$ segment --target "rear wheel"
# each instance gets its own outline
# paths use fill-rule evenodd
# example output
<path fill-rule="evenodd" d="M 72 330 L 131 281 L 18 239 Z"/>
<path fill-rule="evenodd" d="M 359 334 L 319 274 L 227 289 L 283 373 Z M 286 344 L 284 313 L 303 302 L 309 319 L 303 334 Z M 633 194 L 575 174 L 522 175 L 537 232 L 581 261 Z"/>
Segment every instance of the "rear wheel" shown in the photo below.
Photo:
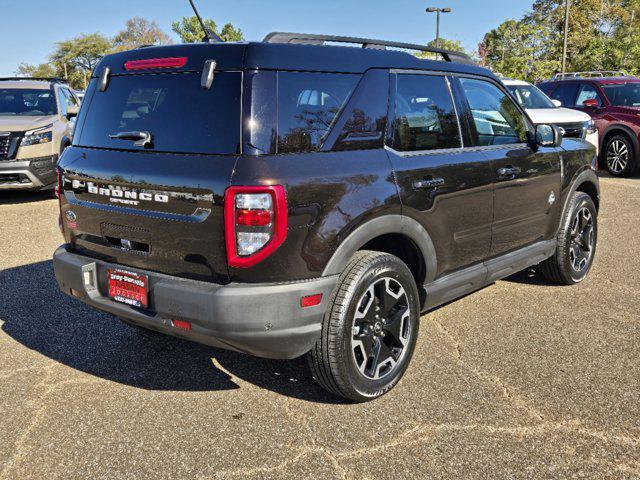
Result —
<path fill-rule="evenodd" d="M 604 155 L 605 164 L 608 171 L 612 176 L 620 176 L 620 177 L 632 175 L 636 170 L 637 165 L 636 163 L 634 147 L 629 139 L 626 135 L 620 134 L 614 136 L 608 140 L 605 148 Z"/>
<path fill-rule="evenodd" d="M 387 392 L 397 384 L 406 370 L 412 356 L 416 341 L 419 315 L 418 293 L 414 279 L 408 267 L 397 257 L 386 253 L 363 251 L 356 254 L 341 276 L 332 297 L 323 322 L 321 337 L 309 356 L 311 369 L 318 383 L 332 393 L 359 402 L 375 399 Z"/>
<path fill-rule="evenodd" d="M 562 284 L 571 285 L 581 282 L 587 275 L 591 267 L 595 253 L 597 241 L 597 211 L 594 203 L 590 196 L 582 192 L 575 192 L 565 212 L 558 237 L 556 254 L 541 264 L 541 272 L 548 280 Z"/>

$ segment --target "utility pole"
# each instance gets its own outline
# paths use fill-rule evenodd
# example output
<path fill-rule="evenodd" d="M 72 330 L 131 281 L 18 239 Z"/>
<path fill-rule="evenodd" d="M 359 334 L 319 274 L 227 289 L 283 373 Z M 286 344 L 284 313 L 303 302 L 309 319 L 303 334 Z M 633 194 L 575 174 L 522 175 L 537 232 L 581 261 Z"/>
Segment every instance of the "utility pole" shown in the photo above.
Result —
<path fill-rule="evenodd" d="M 566 73 L 567 46 L 568 40 L 569 16 L 570 0 L 565 0 L 565 12 L 564 35 L 563 45 L 562 62 L 562 69 L 561 73 Z"/>
<path fill-rule="evenodd" d="M 426 13 L 436 13 L 436 48 L 440 48 L 440 17 L 441 13 L 449 13 L 453 10 L 450 8 L 442 8 L 430 7 L 426 9 Z"/>

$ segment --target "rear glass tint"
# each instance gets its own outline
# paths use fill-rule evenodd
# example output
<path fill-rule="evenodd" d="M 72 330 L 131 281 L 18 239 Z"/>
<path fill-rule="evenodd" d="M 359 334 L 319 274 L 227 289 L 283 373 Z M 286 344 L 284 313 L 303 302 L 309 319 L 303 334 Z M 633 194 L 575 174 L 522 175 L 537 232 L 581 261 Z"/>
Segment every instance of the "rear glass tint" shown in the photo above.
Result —
<path fill-rule="evenodd" d="M 83 146 L 114 149 L 145 150 L 164 152 L 213 154 L 237 154 L 240 148 L 241 72 L 218 72 L 210 89 L 206 90 L 200 86 L 200 73 L 159 74 L 115 76 L 111 78 L 107 90 L 103 92 L 95 91 L 91 99 L 77 144 Z M 110 135 L 138 131 L 151 133 L 152 143 L 150 147 L 136 147 L 133 140 L 111 139 Z"/>
<path fill-rule="evenodd" d="M 280 72 L 278 76 L 278 153 L 308 152 L 318 150 L 333 124 L 338 114 L 349 98 L 361 77 L 360 75 L 346 74 L 312 73 L 294 72 Z"/>

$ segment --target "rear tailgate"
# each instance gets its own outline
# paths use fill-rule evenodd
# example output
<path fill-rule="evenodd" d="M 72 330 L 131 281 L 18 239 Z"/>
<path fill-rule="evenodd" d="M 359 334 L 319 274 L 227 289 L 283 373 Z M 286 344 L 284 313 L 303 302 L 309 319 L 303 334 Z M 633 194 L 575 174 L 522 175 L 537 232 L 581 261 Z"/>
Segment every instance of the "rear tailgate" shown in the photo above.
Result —
<path fill-rule="evenodd" d="M 99 91 L 97 77 L 92 80 L 80 114 L 74 143 L 63 156 L 59 164 L 63 175 L 62 217 L 66 240 L 79 253 L 119 264 L 182 277 L 221 283 L 229 282 L 224 241 L 223 201 L 224 191 L 229 185 L 240 147 L 241 71 L 217 72 L 211 89 L 203 89 L 200 82 L 201 72 L 192 70 L 140 72 L 131 73 L 124 72 L 110 76 L 107 90 Z M 142 134 L 151 140 L 143 145 L 134 138 Z"/>
<path fill-rule="evenodd" d="M 224 243 L 223 196 L 235 163 L 235 157 L 190 155 L 152 154 L 137 152 L 123 152 L 71 147 L 64 154 L 64 195 L 62 199 L 62 218 L 67 241 L 80 253 L 107 261 L 181 277 L 223 283 L 229 281 Z"/>

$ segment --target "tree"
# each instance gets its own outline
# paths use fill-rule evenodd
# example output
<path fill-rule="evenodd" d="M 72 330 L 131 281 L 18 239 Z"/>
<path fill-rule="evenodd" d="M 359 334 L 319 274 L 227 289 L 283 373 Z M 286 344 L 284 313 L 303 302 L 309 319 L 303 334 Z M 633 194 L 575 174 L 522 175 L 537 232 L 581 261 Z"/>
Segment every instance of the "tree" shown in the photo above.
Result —
<path fill-rule="evenodd" d="M 565 0 L 535 0 L 530 11 L 518 20 L 508 20 L 486 34 L 479 47 L 479 55 L 484 65 L 509 76 L 535 81 L 547 78 L 560 70 L 563 44 Z M 567 61 L 567 69 L 571 71 L 618 69 L 625 65 L 632 67 L 640 64 L 640 24 L 636 19 L 640 11 L 640 0 L 572 0 L 570 4 Z"/>
<path fill-rule="evenodd" d="M 149 21 L 143 18 L 137 16 L 127 20 L 125 29 L 119 32 L 113 39 L 114 50 L 119 51 L 130 50 L 145 45 L 162 45 L 172 43 L 170 37 L 162 31 L 155 21 Z"/>
<path fill-rule="evenodd" d="M 79 75 L 82 81 L 81 86 L 86 89 L 88 81 L 87 80 L 90 74 L 102 57 L 112 50 L 112 45 L 109 39 L 98 33 L 91 34 L 83 34 L 70 40 L 57 43 L 54 51 L 51 55 L 51 61 L 60 66 L 64 73 L 64 77 L 69 79 L 73 76 L 77 79 Z"/>
<path fill-rule="evenodd" d="M 441 49 L 464 53 L 470 56 L 472 55 L 465 50 L 460 41 L 456 40 L 451 40 L 444 38 L 440 38 L 439 43 L 439 48 Z M 436 59 L 439 57 L 433 53 L 425 52 L 421 52 L 416 55 L 417 57 L 425 59 Z M 427 47 L 436 48 L 436 41 L 435 39 L 427 43 Z"/>
<path fill-rule="evenodd" d="M 172 31 L 178 35 L 183 43 L 193 43 L 202 41 L 204 38 L 204 33 L 200 24 L 196 16 L 183 17 L 181 21 L 172 22 Z M 217 29 L 217 25 L 215 21 L 211 19 L 204 19 L 203 21 L 209 30 L 219 35 L 223 41 L 227 42 L 240 41 L 244 40 L 242 31 L 234 26 L 230 23 L 225 24 L 220 32 Z"/>
<path fill-rule="evenodd" d="M 48 63 L 44 63 L 37 65 L 32 65 L 25 63 L 21 63 L 15 73 L 19 76 L 38 78 L 56 77 L 58 75 L 55 68 L 52 64 Z"/>

